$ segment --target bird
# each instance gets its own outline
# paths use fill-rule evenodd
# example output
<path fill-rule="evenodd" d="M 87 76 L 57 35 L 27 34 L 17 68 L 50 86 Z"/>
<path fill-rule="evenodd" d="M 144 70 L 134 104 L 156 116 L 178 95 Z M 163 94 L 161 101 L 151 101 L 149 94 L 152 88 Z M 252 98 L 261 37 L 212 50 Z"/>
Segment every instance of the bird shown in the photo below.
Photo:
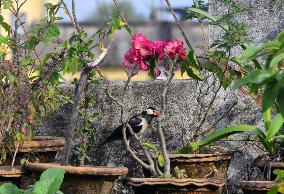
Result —
<path fill-rule="evenodd" d="M 128 120 L 128 123 L 132 129 L 133 132 L 139 136 L 140 136 L 145 133 L 146 130 L 151 123 L 154 118 L 159 116 L 159 112 L 156 108 L 152 107 L 148 107 L 148 108 L 140 113 L 133 116 Z M 121 125 L 116 128 L 113 131 L 106 139 L 106 140 L 102 142 L 99 146 L 100 147 L 108 143 L 118 140 L 123 140 L 123 125 Z M 131 134 L 128 127 L 125 128 L 127 128 L 126 133 L 127 140 L 131 135 Z"/>

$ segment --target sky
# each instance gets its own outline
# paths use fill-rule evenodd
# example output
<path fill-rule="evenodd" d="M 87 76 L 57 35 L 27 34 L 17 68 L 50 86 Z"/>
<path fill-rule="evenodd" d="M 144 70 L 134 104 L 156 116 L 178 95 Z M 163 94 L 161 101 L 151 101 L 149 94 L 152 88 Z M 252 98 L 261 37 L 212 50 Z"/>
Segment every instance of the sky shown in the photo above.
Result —
<path fill-rule="evenodd" d="M 83 21 L 87 19 L 92 13 L 95 9 L 97 4 L 99 3 L 106 2 L 111 4 L 112 0 L 76 0 L 77 5 L 76 3 L 77 16 L 79 21 Z M 165 8 L 166 6 L 164 0 L 125 0 L 131 2 L 137 7 L 136 11 L 140 14 L 145 16 L 149 16 L 150 10 L 151 7 L 154 2 L 156 6 Z M 174 8 L 177 7 L 182 7 L 191 6 L 192 4 L 192 0 L 170 0 L 171 3 Z M 68 7 L 71 7 L 71 0 L 66 0 Z M 63 10 L 60 14 L 60 15 L 64 15 Z M 171 18 L 166 18 L 169 19 Z"/>

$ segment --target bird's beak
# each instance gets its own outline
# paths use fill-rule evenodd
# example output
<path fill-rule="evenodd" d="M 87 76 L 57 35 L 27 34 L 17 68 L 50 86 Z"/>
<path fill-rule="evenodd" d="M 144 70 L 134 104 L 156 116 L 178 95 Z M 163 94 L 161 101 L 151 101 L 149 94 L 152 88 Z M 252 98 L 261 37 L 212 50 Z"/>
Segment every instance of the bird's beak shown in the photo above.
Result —
<path fill-rule="evenodd" d="M 154 116 L 159 116 L 160 112 L 156 110 L 154 110 L 153 113 Z"/>

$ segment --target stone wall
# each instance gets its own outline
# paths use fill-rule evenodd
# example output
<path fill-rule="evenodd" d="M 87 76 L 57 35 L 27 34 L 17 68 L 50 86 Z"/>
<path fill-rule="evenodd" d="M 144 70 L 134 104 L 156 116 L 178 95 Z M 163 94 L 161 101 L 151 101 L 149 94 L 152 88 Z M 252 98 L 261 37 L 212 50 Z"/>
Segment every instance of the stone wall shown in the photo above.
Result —
<path fill-rule="evenodd" d="M 208 93 L 204 98 L 197 100 L 196 96 L 198 95 L 200 86 L 196 81 L 190 80 L 184 81 L 174 81 L 170 87 L 167 99 L 166 117 L 166 121 L 163 125 L 168 149 L 171 151 L 177 151 L 183 146 L 183 142 L 186 143 L 193 130 L 201 130 L 196 128 L 197 124 L 192 122 L 194 115 L 198 113 L 204 114 L 205 110 L 198 110 L 200 103 L 204 104 L 208 104 L 214 92 Z M 239 101 L 235 108 L 223 118 L 216 128 L 226 127 L 231 124 L 238 124 L 243 123 L 257 125 L 261 124 L 259 107 L 251 97 L 245 95 L 241 95 L 238 91 L 230 92 L 221 90 L 218 94 L 212 109 L 209 114 L 208 118 L 202 127 L 204 129 L 212 124 L 218 118 L 225 113 L 228 108 L 235 101 Z M 95 94 L 96 105 L 89 111 L 95 111 L 100 113 L 100 117 L 94 122 L 94 128 L 97 138 L 97 144 L 105 139 L 119 123 L 120 115 L 120 107 L 106 95 L 105 91 L 106 85 L 103 84 L 99 86 L 95 86 L 89 91 Z M 126 102 L 131 115 L 138 113 L 149 106 L 160 108 L 160 96 L 164 82 L 163 81 L 141 82 L 132 82 L 129 87 L 126 97 Z M 93 161 L 91 163 L 96 165 L 115 166 L 126 166 L 130 168 L 129 176 L 142 176 L 141 167 L 129 157 L 121 141 L 117 141 L 106 145 L 99 149 L 94 149 L 90 155 Z M 64 135 L 69 117 L 70 107 L 66 106 L 48 118 L 45 122 L 46 133 L 56 135 Z M 239 161 L 237 153 L 237 158 L 231 163 L 229 177 L 239 177 L 243 175 L 241 169 L 247 167 L 245 161 Z M 155 131 L 157 124 L 155 120 L 143 138 L 144 139 L 158 144 L 158 137 Z M 120 96 L 124 85 L 123 81 L 111 82 L 111 92 L 113 96 L 118 97 Z M 221 146 L 229 149 L 235 149 L 243 144 L 222 143 Z M 129 193 L 128 188 L 119 184 L 117 193 Z M 254 154 L 260 152 L 256 146 L 250 149 Z M 80 144 L 80 138 L 74 139 L 75 144 Z M 65 87 L 66 91 L 72 91 L 72 88 Z M 204 85 L 203 90 L 207 90 Z M 242 148 L 247 150 L 247 147 Z M 122 191 L 124 187 L 125 192 Z"/>

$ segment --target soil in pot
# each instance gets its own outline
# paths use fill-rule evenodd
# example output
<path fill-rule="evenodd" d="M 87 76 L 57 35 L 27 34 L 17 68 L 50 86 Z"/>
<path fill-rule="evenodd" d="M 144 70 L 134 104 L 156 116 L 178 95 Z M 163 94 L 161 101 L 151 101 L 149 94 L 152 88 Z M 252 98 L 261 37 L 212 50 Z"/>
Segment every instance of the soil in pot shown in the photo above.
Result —
<path fill-rule="evenodd" d="M 246 194 L 267 194 L 267 193 L 269 189 L 274 183 L 273 181 L 240 181 L 242 182 L 238 182 L 236 185 L 237 188 L 242 189 L 243 193 Z"/>
<path fill-rule="evenodd" d="M 15 165 L 21 165 L 21 160 L 24 158 L 30 162 L 39 162 L 48 163 L 53 162 L 58 151 L 63 150 L 64 145 L 66 140 L 62 137 L 42 136 L 37 136 L 31 141 L 25 141 L 21 144 L 19 144 L 19 145 L 15 160 Z M 5 159 L 4 165 L 11 165 L 13 158 L 14 151 L 13 151 L 8 155 L 6 161 Z M 15 142 L 15 150 L 17 146 L 17 142 Z"/>
<path fill-rule="evenodd" d="M 227 177 L 227 173 L 230 161 L 234 154 L 230 153 L 219 154 L 215 153 L 217 154 L 169 154 L 172 169 L 177 166 L 181 169 L 185 169 L 185 172 L 188 176 L 188 178 L 211 178 L 226 179 Z M 144 173 L 145 177 L 151 177 L 150 173 L 146 170 L 144 170 Z M 142 160 L 146 161 L 146 158 Z M 171 173 L 174 174 L 174 172 Z"/>
<path fill-rule="evenodd" d="M 193 179 L 189 178 L 183 179 L 172 179 L 152 178 L 129 178 L 131 179 L 127 179 L 127 183 L 132 186 L 133 189 L 135 194 L 218 194 L 222 193 L 223 189 L 225 185 L 225 182 L 221 180 L 207 179 Z"/>
<path fill-rule="evenodd" d="M 99 167 L 85 166 L 83 167 L 65 166 L 57 164 L 39 163 L 31 163 L 25 165 L 26 170 L 29 172 L 31 177 L 34 177 L 34 179 L 37 179 L 43 171 L 49 168 L 61 168 L 65 170 L 64 180 L 62 185 L 60 189 L 63 193 L 70 194 L 111 194 L 113 186 L 114 186 L 114 182 L 119 176 L 128 174 L 128 169 L 124 167 L 109 168 L 105 167 Z M 28 185 L 22 185 L 22 188 L 24 188 Z"/>

